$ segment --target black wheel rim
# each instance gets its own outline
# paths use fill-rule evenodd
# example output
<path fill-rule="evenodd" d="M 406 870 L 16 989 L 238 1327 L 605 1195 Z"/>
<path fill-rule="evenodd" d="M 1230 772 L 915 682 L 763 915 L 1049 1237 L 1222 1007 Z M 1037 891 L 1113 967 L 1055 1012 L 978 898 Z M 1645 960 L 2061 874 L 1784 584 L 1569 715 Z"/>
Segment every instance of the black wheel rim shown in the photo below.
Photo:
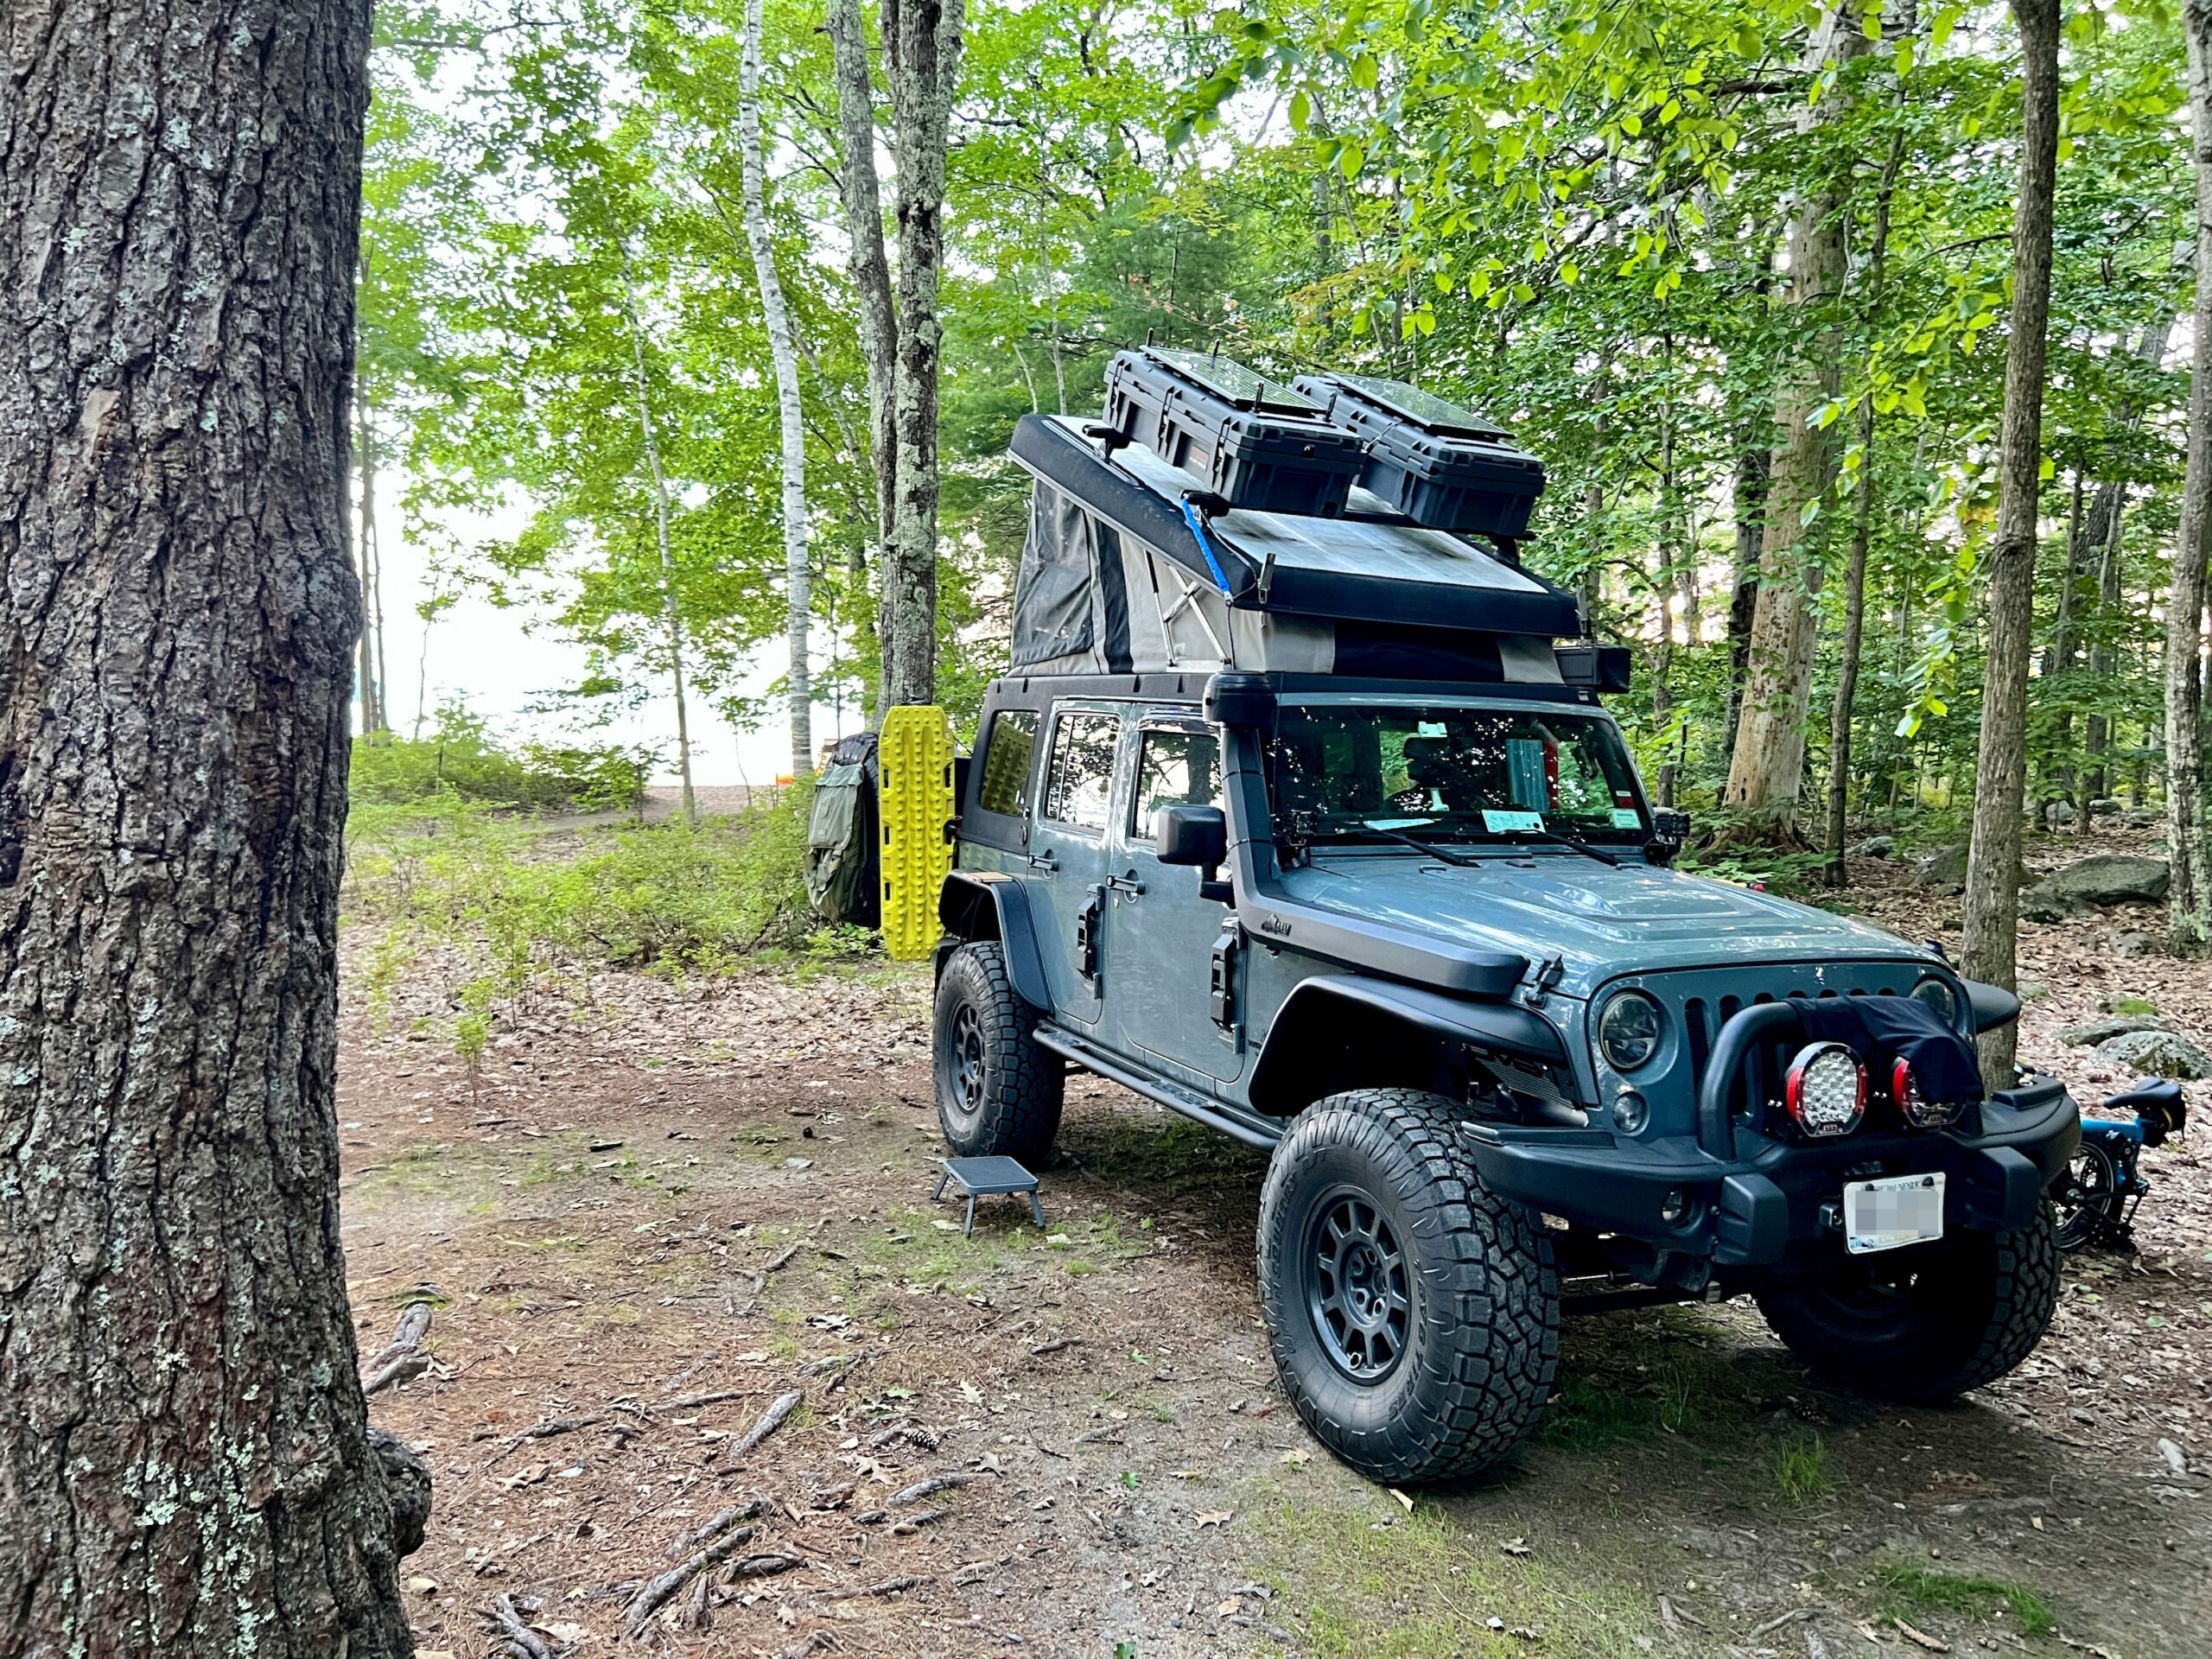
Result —
<path fill-rule="evenodd" d="M 2118 1198 L 2116 1173 L 2112 1160 L 2103 1148 L 2086 1141 L 2080 1145 L 2054 1195 L 2053 1205 L 2056 1231 L 2062 1248 L 2072 1248 L 2088 1240 L 2099 1215 L 2113 1211 Z"/>
<path fill-rule="evenodd" d="M 1380 1382 L 1395 1369 L 1406 1350 L 1411 1314 L 1406 1258 L 1389 1220 L 1364 1192 L 1341 1189 L 1323 1196 L 1313 1206 L 1306 1235 L 1306 1282 L 1308 1310 L 1317 1338 L 1333 1365 L 1355 1382 L 1370 1385 Z"/>
<path fill-rule="evenodd" d="M 986 1062 L 980 1020 L 973 1006 L 963 1004 L 955 1011 L 950 1044 L 950 1070 L 954 1108 L 964 1116 L 973 1116 L 982 1109 L 986 1087 Z"/>

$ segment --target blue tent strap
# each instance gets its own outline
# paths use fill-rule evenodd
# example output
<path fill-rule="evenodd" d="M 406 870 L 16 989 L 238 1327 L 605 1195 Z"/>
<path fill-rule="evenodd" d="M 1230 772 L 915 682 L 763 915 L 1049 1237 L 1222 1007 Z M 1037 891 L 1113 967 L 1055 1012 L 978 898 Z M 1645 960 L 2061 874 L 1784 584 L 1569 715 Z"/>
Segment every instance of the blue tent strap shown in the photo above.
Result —
<path fill-rule="evenodd" d="M 1204 556 L 1209 569 L 1224 598 L 1233 598 L 1232 589 L 1205 529 L 1203 518 L 1186 494 L 1179 502 L 1184 518 L 1191 529 Z"/>

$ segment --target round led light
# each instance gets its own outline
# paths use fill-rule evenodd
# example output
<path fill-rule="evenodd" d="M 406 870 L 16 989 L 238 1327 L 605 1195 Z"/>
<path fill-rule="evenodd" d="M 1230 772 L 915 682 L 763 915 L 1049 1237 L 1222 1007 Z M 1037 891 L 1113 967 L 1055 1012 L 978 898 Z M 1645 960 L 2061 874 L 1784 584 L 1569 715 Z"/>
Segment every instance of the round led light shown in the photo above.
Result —
<path fill-rule="evenodd" d="M 1649 1122 L 1649 1105 L 1644 1096 L 1634 1090 L 1624 1087 L 1618 1094 L 1611 1106 L 1611 1116 L 1615 1127 L 1620 1133 L 1633 1136 L 1640 1134 Z"/>
<path fill-rule="evenodd" d="M 1663 1028 L 1663 1014 L 1656 1001 L 1642 991 L 1630 989 L 1619 993 L 1608 1002 L 1599 1018 L 1598 1028 L 1599 1048 L 1607 1065 L 1618 1071 L 1630 1071 L 1648 1063 L 1658 1049 Z"/>
<path fill-rule="evenodd" d="M 1920 980 L 1912 989 L 1910 995 L 1930 1008 L 1948 1025 L 1955 1025 L 1958 1008 L 1956 995 L 1948 983 L 1939 978 L 1929 976 Z"/>
<path fill-rule="evenodd" d="M 1847 1134 L 1855 1128 L 1864 1116 L 1866 1090 L 1865 1070 L 1853 1051 L 1839 1043 L 1814 1043 L 1801 1050 L 1789 1066 L 1785 1086 L 1785 1105 L 1791 1116 L 1808 1135 L 1825 1139 Z"/>
<path fill-rule="evenodd" d="M 1662 1198 L 1660 1213 L 1662 1221 L 1670 1225 L 1678 1224 L 1684 1219 L 1689 1211 L 1689 1198 L 1682 1189 L 1670 1189 Z"/>
<path fill-rule="evenodd" d="M 1960 1115 L 1963 1102 L 1932 1102 L 1923 1096 L 1908 1062 L 1899 1058 L 1891 1067 L 1891 1089 L 1892 1099 L 1909 1122 L 1921 1128 L 1939 1128 L 1949 1126 Z"/>

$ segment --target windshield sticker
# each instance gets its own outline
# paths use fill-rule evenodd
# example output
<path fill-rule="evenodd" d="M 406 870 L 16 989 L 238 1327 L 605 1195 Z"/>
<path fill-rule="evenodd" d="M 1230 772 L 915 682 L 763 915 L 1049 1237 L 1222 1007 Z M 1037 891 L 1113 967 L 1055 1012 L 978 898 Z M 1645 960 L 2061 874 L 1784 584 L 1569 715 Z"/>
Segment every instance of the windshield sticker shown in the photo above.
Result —
<path fill-rule="evenodd" d="M 1364 820 L 1366 826 L 1376 830 L 1389 831 L 1402 830 L 1434 823 L 1433 817 L 1401 817 L 1397 818 L 1370 818 Z"/>
<path fill-rule="evenodd" d="M 1611 819 L 1614 828 L 1633 830 L 1641 828 L 1641 818 L 1639 813 L 1632 808 L 1617 808 L 1612 810 Z"/>
<path fill-rule="evenodd" d="M 1484 827 L 1490 833 L 1503 833 L 1524 830 L 1539 831 L 1543 828 L 1542 814 L 1530 810 L 1505 810 L 1485 809 L 1482 813 Z"/>
<path fill-rule="evenodd" d="M 1417 735 L 1425 738 L 1440 738 L 1447 735 L 1447 728 L 1445 722 L 1439 721 L 1424 721 L 1417 722 Z"/>

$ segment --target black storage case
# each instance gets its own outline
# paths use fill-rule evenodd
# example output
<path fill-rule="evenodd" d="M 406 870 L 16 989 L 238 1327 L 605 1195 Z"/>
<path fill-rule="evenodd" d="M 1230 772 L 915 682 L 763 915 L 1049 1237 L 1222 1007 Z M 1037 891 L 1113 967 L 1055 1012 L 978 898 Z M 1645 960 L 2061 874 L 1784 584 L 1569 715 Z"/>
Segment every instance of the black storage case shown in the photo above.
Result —
<path fill-rule="evenodd" d="M 1118 353 L 1107 370 L 1105 423 L 1195 479 L 1232 507 L 1308 517 L 1338 517 L 1366 461 L 1362 438 L 1326 420 L 1319 408 L 1288 385 L 1263 379 L 1232 359 L 1208 354 L 1149 347 Z"/>
<path fill-rule="evenodd" d="M 1545 481 L 1541 461 L 1515 447 L 1504 430 L 1403 382 L 1363 377 L 1319 374 L 1299 377 L 1294 387 L 1319 406 L 1332 423 L 1357 434 L 1367 442 L 1368 460 L 1358 482 L 1388 504 L 1426 528 L 1514 539 L 1523 537 Z"/>

